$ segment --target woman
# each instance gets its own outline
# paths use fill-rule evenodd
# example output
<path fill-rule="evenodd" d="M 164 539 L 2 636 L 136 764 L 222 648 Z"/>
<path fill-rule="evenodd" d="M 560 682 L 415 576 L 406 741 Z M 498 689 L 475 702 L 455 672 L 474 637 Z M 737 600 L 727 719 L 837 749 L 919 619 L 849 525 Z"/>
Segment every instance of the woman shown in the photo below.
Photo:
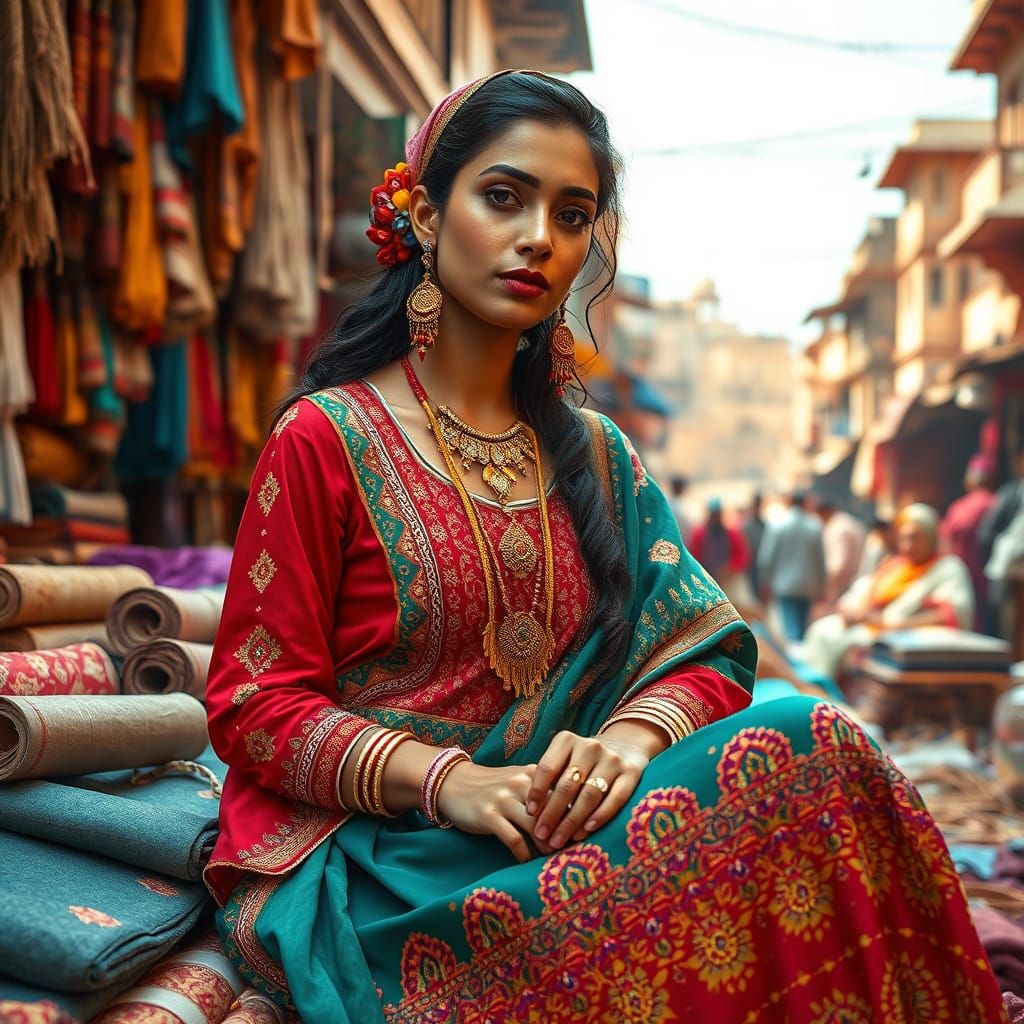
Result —
<path fill-rule="evenodd" d="M 660 1021 L 706 1012 L 712 1020 L 838 1020 L 843 1012 L 896 1020 L 904 1007 L 999 1021 L 999 998 L 940 839 L 911 788 L 851 725 L 825 704 L 801 697 L 746 715 L 755 659 L 753 640 L 732 606 L 682 547 L 670 508 L 616 427 L 562 399 L 574 349 L 561 306 L 588 258 L 610 271 L 618 206 L 618 163 L 603 116 L 573 87 L 534 73 L 508 72 L 479 81 L 444 100 L 375 193 L 372 237 L 388 270 L 315 355 L 262 454 L 239 532 L 209 683 L 210 735 L 232 768 L 222 797 L 220 840 L 204 876 L 223 908 L 219 920 L 225 946 L 248 979 L 309 1022 Z"/>
<path fill-rule="evenodd" d="M 975 610 L 971 578 L 962 560 L 954 555 L 939 555 L 939 518 L 934 509 L 924 504 L 911 504 L 901 511 L 895 521 L 897 550 L 870 575 L 861 577 L 839 601 L 839 611 L 812 624 L 806 637 L 806 659 L 812 668 L 835 680 L 844 656 L 854 649 L 870 645 L 880 631 L 932 626 L 971 629 Z"/>

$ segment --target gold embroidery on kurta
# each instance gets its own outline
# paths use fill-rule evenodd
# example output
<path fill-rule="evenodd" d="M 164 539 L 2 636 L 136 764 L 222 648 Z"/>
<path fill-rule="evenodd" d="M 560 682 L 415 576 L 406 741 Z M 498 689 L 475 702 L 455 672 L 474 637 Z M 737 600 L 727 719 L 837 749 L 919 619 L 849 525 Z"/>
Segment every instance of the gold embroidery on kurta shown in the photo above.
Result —
<path fill-rule="evenodd" d="M 262 594 L 273 578 L 277 570 L 277 566 L 265 548 L 250 569 L 249 576 L 257 591 Z"/>
<path fill-rule="evenodd" d="M 679 547 L 666 539 L 659 539 L 651 548 L 649 552 L 649 558 L 651 562 L 673 565 L 680 565 L 681 555 Z"/>
<path fill-rule="evenodd" d="M 260 691 L 259 685 L 255 683 L 246 683 L 235 687 L 231 697 L 232 703 L 236 706 L 240 706 L 245 703 L 248 699 Z"/>
<path fill-rule="evenodd" d="M 272 472 L 268 472 L 266 477 L 257 494 L 258 503 L 264 515 L 268 517 L 280 492 L 280 486 L 276 478 Z"/>
<path fill-rule="evenodd" d="M 266 730 L 257 729 L 244 735 L 244 742 L 246 750 L 252 760 L 260 763 L 269 761 L 274 757 L 275 747 L 273 738 Z"/>
<path fill-rule="evenodd" d="M 295 420 L 299 413 L 298 406 L 293 404 L 281 417 L 278 421 L 273 431 L 275 437 L 279 439 L 286 428 Z"/>
<path fill-rule="evenodd" d="M 235 656 L 254 678 L 266 670 L 282 654 L 280 646 L 261 624 L 254 628 L 243 645 L 235 652 Z"/>

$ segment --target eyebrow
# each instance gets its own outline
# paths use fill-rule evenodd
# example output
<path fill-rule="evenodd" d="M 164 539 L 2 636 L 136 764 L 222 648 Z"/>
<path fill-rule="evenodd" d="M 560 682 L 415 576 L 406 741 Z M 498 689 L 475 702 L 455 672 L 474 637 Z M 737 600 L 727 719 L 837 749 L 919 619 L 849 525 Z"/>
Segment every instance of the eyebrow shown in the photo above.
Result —
<path fill-rule="evenodd" d="M 496 164 L 487 168 L 477 176 L 482 177 L 492 173 L 502 173 L 514 178 L 536 189 L 540 187 L 540 179 L 529 173 L 507 164 Z M 582 187 L 572 186 L 566 186 L 560 192 L 565 195 L 586 199 L 596 204 L 598 197 L 590 190 Z"/>

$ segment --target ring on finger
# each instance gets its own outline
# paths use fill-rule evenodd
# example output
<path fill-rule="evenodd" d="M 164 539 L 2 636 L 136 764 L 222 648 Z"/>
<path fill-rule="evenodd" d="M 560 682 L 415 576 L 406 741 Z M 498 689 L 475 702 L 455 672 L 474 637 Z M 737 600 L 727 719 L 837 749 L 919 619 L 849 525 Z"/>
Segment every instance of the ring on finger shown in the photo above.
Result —
<path fill-rule="evenodd" d="M 583 772 L 578 766 L 570 766 L 568 771 L 566 777 L 571 783 L 580 783 L 583 778 Z"/>
<path fill-rule="evenodd" d="M 592 786 L 598 790 L 602 795 L 607 793 L 609 788 L 609 783 L 602 777 L 596 776 L 585 779 L 584 784 Z"/>

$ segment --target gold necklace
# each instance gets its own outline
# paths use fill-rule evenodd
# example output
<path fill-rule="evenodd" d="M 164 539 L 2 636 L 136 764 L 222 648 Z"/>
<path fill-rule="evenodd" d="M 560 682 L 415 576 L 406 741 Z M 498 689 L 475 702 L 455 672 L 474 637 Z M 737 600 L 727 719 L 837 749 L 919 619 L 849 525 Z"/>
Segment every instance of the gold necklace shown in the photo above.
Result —
<path fill-rule="evenodd" d="M 493 490 L 499 502 L 504 505 L 509 499 L 513 487 L 517 481 L 516 470 L 525 476 L 527 460 L 535 460 L 534 451 L 522 421 L 517 421 L 509 429 L 497 434 L 488 434 L 477 430 L 464 422 L 447 406 L 441 405 L 436 412 L 436 420 L 445 443 L 459 454 L 464 470 L 468 472 L 474 463 L 481 464 L 483 482 Z"/>
<path fill-rule="evenodd" d="M 423 408 L 466 514 L 482 565 L 488 609 L 488 620 L 484 633 L 484 652 L 490 666 L 502 681 L 504 688 L 513 690 L 517 698 L 532 697 L 550 667 L 556 644 L 552 627 L 554 604 L 554 557 L 544 478 L 535 434 L 526 424 L 521 425 L 530 442 L 536 472 L 543 547 L 543 564 L 539 574 L 533 603 L 529 611 L 515 611 L 510 606 L 504 582 L 492 561 L 491 547 L 472 499 L 457 471 L 454 457 L 444 438 L 428 398 L 407 358 L 403 358 L 403 366 L 412 391 Z M 545 604 L 542 624 L 534 615 L 541 583 Z M 504 606 L 504 618 L 498 623 L 498 590 Z"/>

